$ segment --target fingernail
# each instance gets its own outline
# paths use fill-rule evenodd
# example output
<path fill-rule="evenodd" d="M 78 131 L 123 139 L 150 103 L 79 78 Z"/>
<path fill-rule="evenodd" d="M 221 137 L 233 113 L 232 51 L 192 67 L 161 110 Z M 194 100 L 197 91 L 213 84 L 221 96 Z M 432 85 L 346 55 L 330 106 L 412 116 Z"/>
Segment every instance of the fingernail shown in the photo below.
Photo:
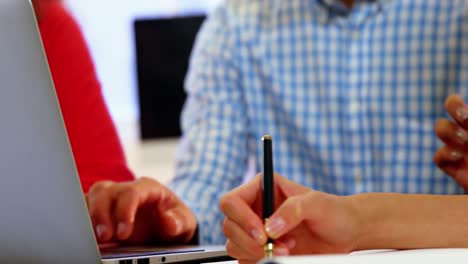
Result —
<path fill-rule="evenodd" d="M 122 222 L 121 221 L 118 225 L 117 231 L 117 235 L 119 236 L 123 236 L 126 231 L 127 227 L 127 224 Z"/>
<path fill-rule="evenodd" d="M 280 247 L 278 247 L 274 249 L 274 255 L 277 256 L 285 256 L 289 255 L 289 250 L 286 248 Z"/>
<path fill-rule="evenodd" d="M 103 239 L 103 237 L 105 233 L 107 230 L 107 226 L 103 224 L 100 224 L 95 227 L 96 234 L 98 238 L 99 239 Z"/>
<path fill-rule="evenodd" d="M 452 151 L 451 153 L 450 151 L 450 156 L 451 160 L 456 161 L 457 161 L 463 158 L 463 154 L 460 152 L 456 151 Z"/>
<path fill-rule="evenodd" d="M 281 217 L 277 217 L 272 219 L 267 220 L 267 222 L 265 226 L 265 230 L 269 236 L 273 238 L 277 238 L 277 237 L 286 226 L 286 224 L 284 220 Z"/>
<path fill-rule="evenodd" d="M 288 248 L 289 249 L 293 249 L 296 245 L 296 240 L 291 238 L 287 239 L 284 242 Z"/>
<path fill-rule="evenodd" d="M 259 231 L 256 229 L 252 229 L 251 234 L 252 238 L 256 241 L 257 241 L 259 245 L 263 245 L 266 240 L 266 238 L 263 233 Z"/>
<path fill-rule="evenodd" d="M 460 129 L 458 129 L 456 133 L 457 138 L 459 139 L 460 143 L 465 144 L 468 142 L 468 135 L 464 130 Z"/>
<path fill-rule="evenodd" d="M 176 227 L 176 234 L 179 234 L 182 230 L 182 223 L 180 219 L 176 218 L 174 218 L 175 223 Z"/>
<path fill-rule="evenodd" d="M 182 221 L 176 215 L 173 211 L 169 211 L 168 210 L 167 215 L 172 218 L 174 222 L 176 227 L 175 234 L 176 235 L 177 235 L 181 232 L 183 227 L 182 226 Z"/>
<path fill-rule="evenodd" d="M 465 121 L 468 119 L 468 109 L 464 107 L 460 107 L 456 110 L 456 114 L 459 120 L 460 121 L 464 122 Z"/>

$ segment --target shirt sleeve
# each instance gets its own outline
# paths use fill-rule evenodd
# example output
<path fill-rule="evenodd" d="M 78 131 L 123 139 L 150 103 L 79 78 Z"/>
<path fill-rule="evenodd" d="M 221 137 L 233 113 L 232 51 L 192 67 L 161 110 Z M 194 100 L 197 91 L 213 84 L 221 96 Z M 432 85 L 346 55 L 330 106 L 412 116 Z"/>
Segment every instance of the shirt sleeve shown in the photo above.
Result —
<path fill-rule="evenodd" d="M 60 4 L 51 4 L 42 9 L 45 11 L 39 24 L 44 46 L 69 138 L 83 189 L 86 193 L 93 183 L 102 180 L 127 181 L 134 178 L 127 166 L 123 152 L 113 123 L 104 102 L 101 90 L 90 55 L 79 27 L 75 21 Z"/>
<path fill-rule="evenodd" d="M 200 244 L 220 244 L 226 242 L 222 230 L 223 216 L 219 208 L 219 200 L 222 195 L 240 184 L 246 171 L 248 158 L 247 122 L 245 102 L 241 86 L 239 68 L 236 58 L 236 37 L 228 22 L 229 10 L 225 7 L 220 7 L 208 19 L 204 24 L 198 36 L 193 52 L 185 87 L 188 94 L 188 98 L 183 111 L 182 120 L 183 136 L 177 154 L 176 176 L 169 186 L 187 203 L 196 215 L 198 221 Z"/>

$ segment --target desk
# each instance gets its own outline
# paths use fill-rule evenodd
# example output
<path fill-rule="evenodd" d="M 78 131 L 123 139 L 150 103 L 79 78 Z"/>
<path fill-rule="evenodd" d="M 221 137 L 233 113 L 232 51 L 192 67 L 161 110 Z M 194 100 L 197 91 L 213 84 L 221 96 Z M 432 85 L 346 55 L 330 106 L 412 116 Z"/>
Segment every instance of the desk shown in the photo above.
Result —
<path fill-rule="evenodd" d="M 209 264 L 237 264 L 239 263 L 235 260 L 233 261 L 228 261 L 216 262 L 206 263 Z"/>
<path fill-rule="evenodd" d="M 461 264 L 468 263 L 468 249 L 420 249 L 416 250 L 394 250 L 362 251 L 346 255 L 325 255 L 303 256 L 282 257 L 275 259 L 274 263 L 279 264 L 340 264 L 344 263 L 349 264 L 373 264 L 377 263 L 382 264 L 439 264 L 443 263 L 450 264 Z"/>

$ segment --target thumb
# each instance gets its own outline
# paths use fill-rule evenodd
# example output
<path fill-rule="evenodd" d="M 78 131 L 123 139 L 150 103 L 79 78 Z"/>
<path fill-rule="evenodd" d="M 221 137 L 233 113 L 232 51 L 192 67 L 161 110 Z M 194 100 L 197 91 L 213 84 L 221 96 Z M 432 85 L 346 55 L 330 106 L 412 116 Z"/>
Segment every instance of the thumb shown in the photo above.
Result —
<path fill-rule="evenodd" d="M 273 239 L 276 239 L 286 234 L 300 225 L 304 221 L 313 222 L 319 222 L 323 217 L 323 213 L 329 203 L 327 202 L 333 196 L 320 192 L 310 191 L 302 195 L 293 196 L 287 199 L 266 222 L 265 226 L 265 230 L 269 237 Z"/>

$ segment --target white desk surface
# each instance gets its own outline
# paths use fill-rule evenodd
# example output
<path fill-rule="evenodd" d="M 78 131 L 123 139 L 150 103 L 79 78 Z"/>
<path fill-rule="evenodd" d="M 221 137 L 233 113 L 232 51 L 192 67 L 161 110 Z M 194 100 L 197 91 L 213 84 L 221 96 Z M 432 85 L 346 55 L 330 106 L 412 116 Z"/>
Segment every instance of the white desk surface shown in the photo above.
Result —
<path fill-rule="evenodd" d="M 418 250 L 393 250 L 363 251 L 345 255 L 325 255 L 303 256 L 282 257 L 274 259 L 272 263 L 281 264 L 340 264 L 344 263 L 349 264 L 373 264 L 377 263 L 382 264 L 412 264 L 416 263 L 433 264 L 439 264 L 443 263 L 450 264 L 461 264 L 468 263 L 468 249 L 420 249 Z"/>

